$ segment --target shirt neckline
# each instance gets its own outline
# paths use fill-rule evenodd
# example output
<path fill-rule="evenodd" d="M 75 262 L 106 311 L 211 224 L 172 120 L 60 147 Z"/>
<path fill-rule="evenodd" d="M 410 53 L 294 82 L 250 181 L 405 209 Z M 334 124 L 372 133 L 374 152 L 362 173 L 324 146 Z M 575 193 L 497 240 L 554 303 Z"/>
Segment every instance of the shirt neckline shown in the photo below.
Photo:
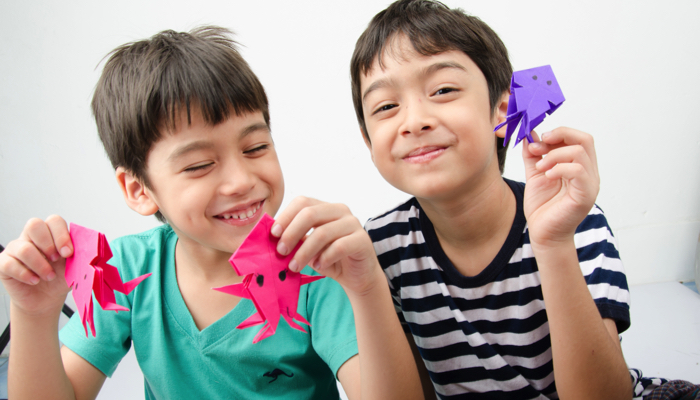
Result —
<path fill-rule="evenodd" d="M 439 242 L 433 225 L 421 207 L 417 200 L 415 201 L 419 211 L 419 221 L 430 255 L 438 266 L 442 269 L 451 281 L 461 287 L 479 287 L 492 281 L 507 265 L 514 252 L 520 245 L 520 237 L 525 230 L 526 222 L 523 210 L 523 200 L 524 184 L 503 178 L 515 196 L 516 200 L 516 211 L 512 226 L 506 239 L 498 253 L 485 269 L 475 276 L 469 277 L 460 273 L 444 252 Z"/>
<path fill-rule="evenodd" d="M 178 238 L 173 230 L 166 243 L 166 262 L 164 274 L 163 291 L 168 308 L 172 316 L 185 333 L 203 348 L 214 344 L 229 336 L 238 335 L 250 336 L 248 332 L 236 328 L 240 323 L 253 314 L 256 310 L 251 300 L 242 298 L 236 306 L 226 314 L 216 321 L 200 331 L 197 327 L 180 291 L 176 276 L 175 249 Z M 257 332 L 256 328 L 251 331 Z"/>

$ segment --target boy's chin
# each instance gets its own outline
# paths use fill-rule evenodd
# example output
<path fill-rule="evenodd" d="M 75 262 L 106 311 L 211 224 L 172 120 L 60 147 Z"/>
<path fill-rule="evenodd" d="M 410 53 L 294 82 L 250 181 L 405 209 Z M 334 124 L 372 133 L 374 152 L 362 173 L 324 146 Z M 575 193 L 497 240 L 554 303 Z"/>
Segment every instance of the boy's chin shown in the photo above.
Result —
<path fill-rule="evenodd" d="M 394 185 L 396 188 L 410 195 L 420 199 L 438 199 L 446 197 L 455 191 L 455 189 L 449 185 L 438 183 L 433 181 L 431 182 L 425 182 L 425 184 L 415 184 L 402 187 Z"/>

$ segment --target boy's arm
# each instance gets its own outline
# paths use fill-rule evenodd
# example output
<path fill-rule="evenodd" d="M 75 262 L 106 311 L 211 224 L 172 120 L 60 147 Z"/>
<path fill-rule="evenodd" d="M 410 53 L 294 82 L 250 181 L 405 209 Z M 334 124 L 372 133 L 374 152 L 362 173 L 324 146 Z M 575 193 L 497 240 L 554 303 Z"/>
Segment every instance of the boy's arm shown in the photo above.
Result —
<path fill-rule="evenodd" d="M 271 234 L 280 237 L 277 250 L 286 255 L 313 227 L 313 232 L 307 237 L 290 264 L 290 269 L 298 271 L 305 265 L 310 265 L 318 272 L 337 281 L 344 289 L 350 301 L 354 314 L 359 353 L 357 357 L 353 357 L 339 368 L 338 377 L 350 399 L 414 399 L 422 398 L 420 383 L 414 360 L 394 308 L 387 283 L 376 256 L 370 239 L 359 222 L 344 205 L 323 203 L 317 200 L 297 197 L 278 217 Z"/>
<path fill-rule="evenodd" d="M 408 342 L 414 357 L 418 370 L 425 400 L 437 400 L 435 389 L 426 367 L 412 334 L 409 332 L 405 334 Z"/>
<path fill-rule="evenodd" d="M 10 356 L 8 372 L 8 389 L 9 399 L 95 399 L 106 378 L 104 374 L 81 357 L 66 347 L 59 348 L 57 329 L 60 312 L 53 318 L 36 317 L 27 315 L 12 305 L 11 310 L 11 329 Z"/>
<path fill-rule="evenodd" d="M 538 264 L 550 331 L 555 379 L 560 398 L 573 399 L 623 399 L 632 397 L 630 378 L 621 350 L 614 321 L 602 318 L 593 300 L 581 270 L 574 240 L 575 230 L 592 208 L 599 189 L 599 179 L 593 139 L 590 135 L 570 128 L 559 128 L 542 135 L 542 140 L 522 147 L 527 179 L 524 201 L 524 207 L 532 249 Z"/>
<path fill-rule="evenodd" d="M 101 373 L 80 357 L 71 352 L 72 356 L 63 352 L 66 358 L 62 360 L 58 337 L 58 322 L 62 307 L 69 289 L 64 280 L 65 258 L 72 255 L 73 250 L 65 221 L 58 216 L 51 216 L 45 221 L 33 219 L 28 222 L 19 238 L 8 245 L 6 250 L 0 254 L 0 277 L 11 299 L 11 335 L 8 380 L 9 397 L 15 399 L 34 399 L 41 398 L 64 399 L 94 399 L 105 378 Z"/>

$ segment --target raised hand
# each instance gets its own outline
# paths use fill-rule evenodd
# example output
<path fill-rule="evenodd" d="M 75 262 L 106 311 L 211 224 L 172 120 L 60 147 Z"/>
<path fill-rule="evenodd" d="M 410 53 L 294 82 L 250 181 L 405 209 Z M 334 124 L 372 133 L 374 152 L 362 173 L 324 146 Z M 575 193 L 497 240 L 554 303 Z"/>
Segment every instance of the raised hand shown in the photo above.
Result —
<path fill-rule="evenodd" d="M 290 270 L 299 271 L 308 264 L 318 272 L 337 281 L 345 290 L 360 295 L 370 290 L 377 284 L 386 285 L 386 281 L 379 265 L 370 239 L 359 222 L 344 204 L 332 204 L 309 198 L 296 197 L 285 210 L 276 217 L 276 223 L 271 230 L 272 234 L 280 238 L 277 250 L 285 256 L 300 240 L 304 242 L 290 263 Z M 314 232 L 306 236 L 312 228 Z"/>
<path fill-rule="evenodd" d="M 61 217 L 53 215 L 43 221 L 37 218 L 30 219 L 27 223 L 19 238 L 9 243 L 6 249 L 0 255 L 0 279 L 11 298 L 13 305 L 28 314 L 35 315 L 46 313 L 59 313 L 62 306 L 70 289 L 66 284 L 64 276 L 65 266 L 65 258 L 73 255 L 73 248 L 66 223 Z"/>
<path fill-rule="evenodd" d="M 591 135 L 571 128 L 561 127 L 542 135 L 541 141 L 537 141 L 537 135 L 533 132 L 535 142 L 523 147 L 523 156 L 527 180 L 524 199 L 524 209 L 533 245 L 555 245 L 560 242 L 572 240 L 576 228 L 592 208 L 598 193 L 600 181 L 593 139 Z"/>

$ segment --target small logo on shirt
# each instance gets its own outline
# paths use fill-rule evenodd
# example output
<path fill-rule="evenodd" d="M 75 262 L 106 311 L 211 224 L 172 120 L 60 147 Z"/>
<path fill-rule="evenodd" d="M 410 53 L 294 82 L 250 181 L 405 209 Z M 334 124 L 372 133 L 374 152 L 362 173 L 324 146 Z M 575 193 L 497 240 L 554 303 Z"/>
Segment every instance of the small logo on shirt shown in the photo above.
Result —
<path fill-rule="evenodd" d="M 289 374 L 288 374 L 277 368 L 276 368 L 271 371 L 264 373 L 263 376 L 273 378 L 272 380 L 267 383 L 271 383 L 278 379 L 279 375 L 284 375 L 291 378 L 295 375 L 293 373 Z"/>

